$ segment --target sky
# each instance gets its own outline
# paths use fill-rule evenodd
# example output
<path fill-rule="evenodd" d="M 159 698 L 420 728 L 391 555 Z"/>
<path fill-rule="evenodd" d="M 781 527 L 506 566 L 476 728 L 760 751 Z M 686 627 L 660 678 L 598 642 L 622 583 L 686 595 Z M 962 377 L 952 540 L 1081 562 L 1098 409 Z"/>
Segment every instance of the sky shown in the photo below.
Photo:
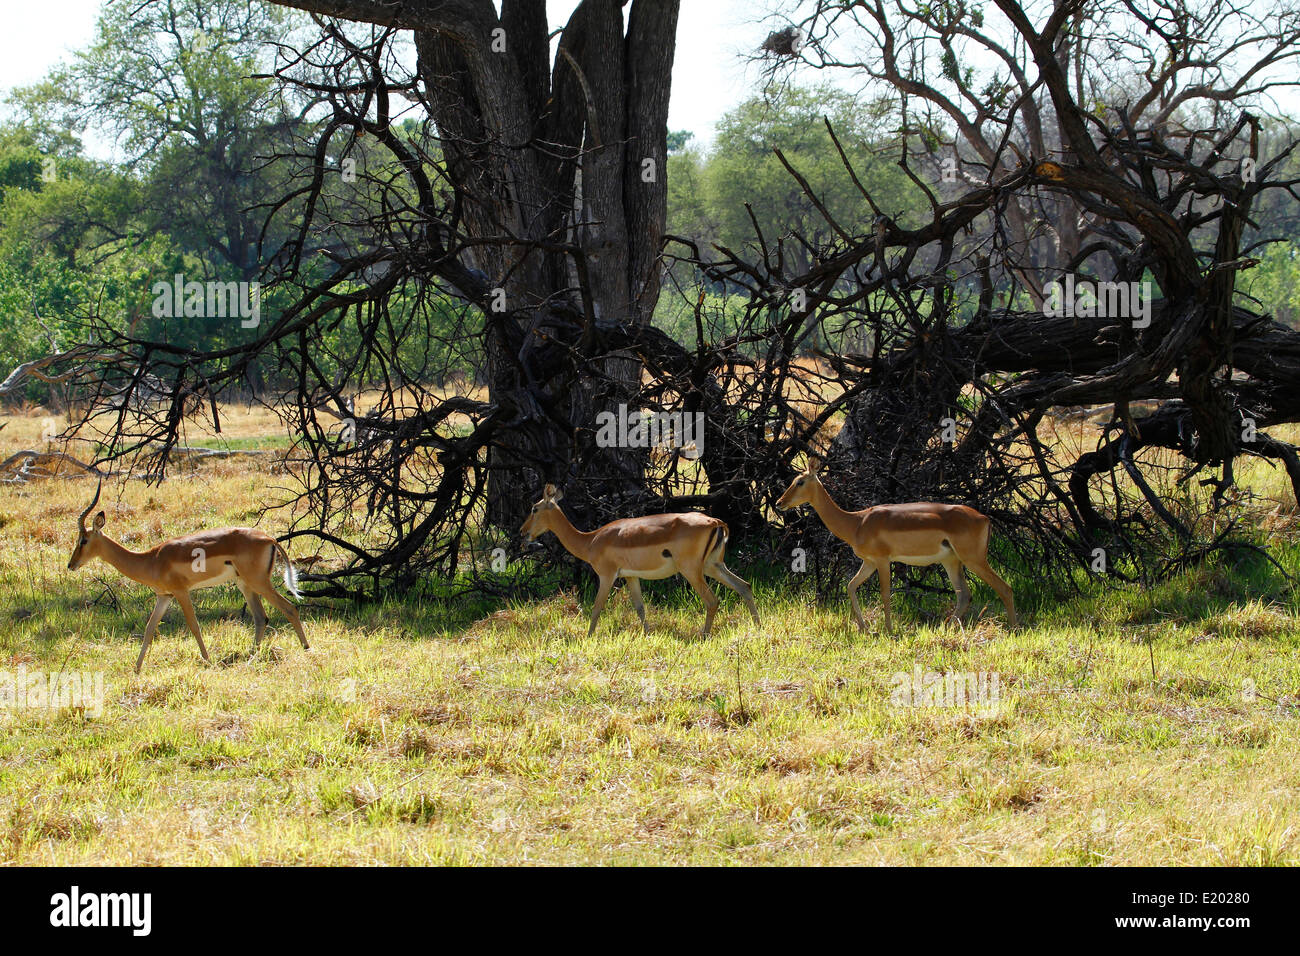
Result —
<path fill-rule="evenodd" d="M 88 44 L 93 37 L 96 19 L 103 0 L 48 0 L 38 3 L 9 1 L 5 6 L 5 29 L 0 32 L 0 89 L 4 90 L 38 81 L 54 65 L 71 51 Z"/>
<path fill-rule="evenodd" d="M 762 17 L 778 0 L 682 0 L 670 104 L 669 129 L 692 131 L 697 144 L 707 148 L 713 140 L 714 125 L 724 113 L 761 90 L 762 80 L 755 66 L 745 61 L 775 25 Z M 0 101 L 8 89 L 41 80 L 54 65 L 92 40 L 98 12 L 105 2 L 139 4 L 139 0 L 6 0 L 4 30 L 0 32 Z M 563 25 L 579 0 L 549 0 L 548 9 L 553 28 Z M 1278 105 L 1293 115 L 1300 114 L 1300 90 L 1279 93 Z M 93 137 L 86 143 L 92 155 L 108 159 L 112 152 L 110 144 L 96 142 Z M 1274 0 L 1248 0 L 1252 3 L 1270 3 Z"/>
<path fill-rule="evenodd" d="M 683 0 L 679 23 L 668 128 L 691 131 L 700 145 L 706 146 L 712 141 L 714 124 L 728 110 L 759 91 L 761 81 L 755 68 L 744 63 L 744 55 L 756 49 L 772 27 L 759 22 L 766 4 L 752 0 Z M 11 88 L 37 82 L 62 59 L 92 41 L 97 16 L 105 0 L 8 0 L 5 5 L 5 29 L 0 32 L 0 97 Z M 563 24 L 578 0 L 549 0 L 548 9 L 553 26 Z M 88 144 L 93 152 L 99 152 L 93 142 Z M 117 3 L 140 0 L 110 0 Z"/>

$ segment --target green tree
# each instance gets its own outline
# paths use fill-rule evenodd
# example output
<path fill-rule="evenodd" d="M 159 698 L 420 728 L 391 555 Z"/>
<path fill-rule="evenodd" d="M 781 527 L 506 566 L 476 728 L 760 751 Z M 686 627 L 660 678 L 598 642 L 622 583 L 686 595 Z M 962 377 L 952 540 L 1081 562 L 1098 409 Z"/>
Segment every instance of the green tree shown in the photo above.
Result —
<path fill-rule="evenodd" d="M 798 233 L 818 248 L 832 239 L 833 230 L 775 153 L 778 148 L 840 225 L 852 233 L 866 235 L 871 232 L 872 210 L 846 171 L 824 123 L 829 119 L 862 185 L 885 213 L 897 217 L 916 207 L 920 197 L 895 164 L 886 147 L 891 138 L 880 125 L 882 114 L 862 104 L 857 97 L 832 86 L 805 88 L 792 86 L 779 91 L 770 100 L 751 99 L 725 115 L 719 125 L 717 140 L 708 169 L 708 191 L 712 218 L 718 223 L 721 242 L 732 245 L 753 241 L 753 228 L 746 205 L 750 206 L 769 243 Z M 805 270 L 813 253 L 799 242 L 786 247 L 796 273 Z"/>
<path fill-rule="evenodd" d="M 159 0 L 143 5 L 108 5 L 102 13 L 94 42 L 41 83 L 15 91 L 10 100 L 37 126 L 62 126 L 80 135 L 93 128 L 112 138 L 125 155 L 125 168 L 140 176 L 139 224 L 144 235 L 162 229 L 214 271 L 248 280 L 257 274 L 269 250 L 258 248 L 266 211 L 259 208 L 281 170 L 265 160 L 287 142 L 286 125 L 266 74 L 269 50 L 292 26 L 292 15 L 271 5 L 234 0 Z"/>
<path fill-rule="evenodd" d="M 885 127 L 883 107 L 863 104 L 858 98 L 834 86 L 804 88 L 791 85 L 768 97 L 747 100 L 722 117 L 714 146 L 708 154 L 689 146 L 668 158 L 669 233 L 695 242 L 706 255 L 711 244 L 755 252 L 758 247 L 754 226 L 756 220 L 770 251 L 782 245 L 788 273 L 806 272 L 818 250 L 835 241 L 836 233 L 817 207 L 819 202 L 845 231 L 869 236 L 875 213 L 847 170 L 825 125 L 829 121 L 859 182 L 885 214 L 904 221 L 911 212 L 929 209 L 921 193 L 896 165 L 893 134 Z M 679 334 L 693 334 L 693 324 L 669 302 L 661 312 L 661 324 Z M 807 182 L 817 200 L 810 198 L 778 157 L 777 149 Z M 814 344 L 821 344 L 819 329 L 814 328 Z"/>
<path fill-rule="evenodd" d="M 1280 242 L 1269 246 L 1260 256 L 1260 265 L 1245 272 L 1243 280 L 1243 291 L 1259 300 L 1262 310 L 1273 315 L 1278 321 L 1295 328 L 1300 328 L 1300 248 L 1293 242 Z"/>

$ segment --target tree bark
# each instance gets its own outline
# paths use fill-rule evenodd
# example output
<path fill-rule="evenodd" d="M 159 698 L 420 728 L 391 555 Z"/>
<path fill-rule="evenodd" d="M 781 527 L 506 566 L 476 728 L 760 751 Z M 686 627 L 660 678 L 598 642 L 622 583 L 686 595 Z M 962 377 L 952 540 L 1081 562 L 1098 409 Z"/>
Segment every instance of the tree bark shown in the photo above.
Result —
<path fill-rule="evenodd" d="M 462 206 L 462 228 L 473 246 L 466 263 L 487 277 L 483 293 L 504 289 L 507 316 L 488 315 L 487 375 L 490 399 L 530 422 L 528 428 L 511 430 L 489 450 L 488 505 L 491 522 L 506 528 L 519 524 L 533 489 L 520 489 L 517 466 L 526 465 L 540 482 L 575 483 L 568 496 L 571 508 L 602 497 L 636 495 L 641 489 L 636 451 L 610 448 L 580 464 L 574 454 L 590 440 L 596 413 L 635 400 L 642 366 L 628 355 L 591 357 L 590 373 L 577 381 L 540 379 L 534 353 L 556 315 L 578 313 L 586 322 L 623 321 L 643 326 L 651 320 L 660 289 L 659 248 L 666 220 L 666 126 L 679 0 L 582 0 L 565 26 L 552 64 L 544 2 L 503 0 L 499 17 L 489 0 L 430 0 L 393 4 L 377 0 L 272 0 L 315 13 L 413 30 L 430 114 L 442 140 L 448 175 Z"/>

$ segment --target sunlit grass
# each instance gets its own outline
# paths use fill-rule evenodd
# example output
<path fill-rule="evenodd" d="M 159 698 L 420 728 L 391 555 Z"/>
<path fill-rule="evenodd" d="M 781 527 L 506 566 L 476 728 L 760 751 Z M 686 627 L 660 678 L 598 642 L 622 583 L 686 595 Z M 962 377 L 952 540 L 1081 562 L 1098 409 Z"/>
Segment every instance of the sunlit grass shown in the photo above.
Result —
<path fill-rule="evenodd" d="M 491 610 L 423 604 L 407 595 L 361 609 L 304 608 L 312 652 L 303 652 L 284 620 L 274 616 L 261 655 L 248 658 L 253 629 L 232 587 L 199 592 L 199 616 L 216 665 L 204 667 L 178 613 L 168 613 L 141 677 L 130 672 L 152 598 L 103 564 L 67 573 L 75 520 L 94 484 L 81 478 L 0 487 L 0 671 L 103 671 L 106 691 L 102 715 L 28 709 L 0 717 L 0 861 L 8 863 L 837 863 L 1268 864 L 1300 862 L 1300 605 L 1284 578 L 1261 561 L 1195 569 L 1153 589 L 1097 587 L 1067 604 L 1050 601 L 1026 569 L 1008 569 L 1028 622 L 1012 632 L 994 595 L 976 584 L 974 615 L 963 627 L 944 622 L 947 594 L 899 591 L 895 638 L 882 636 L 875 587 L 863 596 L 872 631 L 858 635 L 842 597 L 823 605 L 780 575 L 754 575 L 763 627 L 754 629 L 734 595 L 726 594 L 713 637 L 697 638 L 703 610 L 686 588 L 669 583 L 647 587 L 650 635 L 642 636 L 627 598 L 616 592 L 593 639 L 585 638 L 591 595 L 565 591 Z M 202 526 L 251 523 L 278 481 L 264 467 L 232 459 L 157 486 L 105 484 L 109 531 L 135 548 Z M 892 707 L 894 676 L 922 672 L 997 672 L 1001 697 L 995 709 Z M 1295 524 L 1279 511 L 1270 549 L 1292 575 L 1300 574 Z M 40 433 L 38 422 L 1 417 L 0 458 Z M 1284 485 L 1265 465 L 1249 479 Z"/>

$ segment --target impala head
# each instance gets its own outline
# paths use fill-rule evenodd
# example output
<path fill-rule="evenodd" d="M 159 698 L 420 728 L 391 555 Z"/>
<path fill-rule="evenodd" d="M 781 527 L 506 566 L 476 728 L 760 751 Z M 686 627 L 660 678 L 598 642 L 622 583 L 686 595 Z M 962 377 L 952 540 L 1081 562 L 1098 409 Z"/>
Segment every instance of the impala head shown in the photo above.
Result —
<path fill-rule="evenodd" d="M 102 487 L 102 480 L 97 486 L 96 493 L 91 503 L 80 515 L 78 521 L 78 540 L 68 564 L 69 570 L 76 570 L 97 555 L 102 538 L 102 529 L 106 520 L 106 515 L 102 510 L 96 514 L 91 527 L 87 527 L 85 519 L 98 503 Z"/>
<path fill-rule="evenodd" d="M 820 459 L 810 457 L 806 469 L 794 478 L 791 484 L 776 504 L 776 508 L 781 511 L 789 510 L 803 504 L 811 502 L 814 489 L 821 485 L 818 475 L 822 464 Z"/>
<path fill-rule="evenodd" d="M 542 499 L 535 503 L 528 517 L 521 527 L 521 533 L 530 541 L 534 541 L 543 533 L 551 529 L 551 520 L 558 512 L 558 503 L 563 494 L 552 484 L 546 484 Z"/>

